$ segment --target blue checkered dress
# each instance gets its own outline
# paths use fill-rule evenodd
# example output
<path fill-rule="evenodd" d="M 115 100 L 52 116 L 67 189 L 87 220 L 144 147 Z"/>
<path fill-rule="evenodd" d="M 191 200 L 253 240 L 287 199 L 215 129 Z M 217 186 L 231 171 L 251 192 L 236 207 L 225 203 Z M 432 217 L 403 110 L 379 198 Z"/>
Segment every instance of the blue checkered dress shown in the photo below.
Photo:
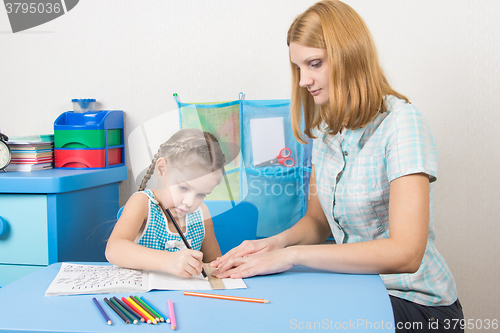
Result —
<path fill-rule="evenodd" d="M 142 234 L 136 242 L 138 244 L 150 248 L 160 250 L 166 250 L 171 252 L 175 252 L 186 248 L 183 243 L 181 238 L 178 234 L 170 232 L 167 226 L 167 218 L 158 203 L 151 190 L 146 190 L 142 192 L 149 197 L 149 212 L 146 226 Z M 192 249 L 200 251 L 205 233 L 203 218 L 201 206 L 196 211 L 186 216 L 187 224 L 186 232 L 184 235 L 190 244 Z"/>
<path fill-rule="evenodd" d="M 315 166 L 318 197 L 329 223 L 336 244 L 360 242 L 389 237 L 389 193 L 391 181 L 406 174 L 425 173 L 429 175 L 430 185 L 430 215 L 427 247 L 419 270 L 413 274 L 401 274 L 381 275 L 389 294 L 424 305 L 451 305 L 457 298 L 455 282 L 447 264 L 435 247 L 435 236 L 433 216 L 433 190 L 437 175 L 438 161 L 436 147 L 425 116 L 418 112 L 415 107 L 393 96 L 387 97 L 388 112 L 379 114 L 371 123 L 364 128 L 353 130 L 346 130 L 334 136 L 329 135 L 321 130 L 316 130 L 313 146 L 312 162 Z"/>

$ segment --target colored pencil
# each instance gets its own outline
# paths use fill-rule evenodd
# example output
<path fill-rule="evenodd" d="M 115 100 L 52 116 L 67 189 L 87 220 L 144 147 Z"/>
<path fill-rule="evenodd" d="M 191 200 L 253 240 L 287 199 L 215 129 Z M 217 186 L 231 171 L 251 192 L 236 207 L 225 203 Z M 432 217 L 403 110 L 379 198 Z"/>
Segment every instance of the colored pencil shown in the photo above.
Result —
<path fill-rule="evenodd" d="M 104 300 L 111 309 L 127 324 L 130 324 L 130 320 L 122 313 L 121 313 L 119 309 L 106 298 L 104 298 Z"/>
<path fill-rule="evenodd" d="M 112 325 L 112 322 L 99 303 L 95 297 L 92 299 L 94 303 L 98 309 L 99 311 L 106 321 L 108 325 Z"/>
<path fill-rule="evenodd" d="M 143 317 L 148 324 L 152 324 L 154 319 L 153 319 L 145 312 L 144 311 L 134 300 L 129 297 L 126 300 L 129 305 L 138 313 Z"/>
<path fill-rule="evenodd" d="M 131 308 L 131 307 L 121 300 L 114 296 L 113 299 L 114 299 L 125 309 L 133 316 L 139 321 L 144 322 L 145 320 Z"/>
<path fill-rule="evenodd" d="M 149 322 L 149 321 L 154 324 L 157 324 L 157 322 L 155 318 L 154 318 L 147 312 L 138 304 L 134 300 L 132 297 L 132 296 L 128 297 L 127 300 L 131 303 L 140 311 L 149 319 L 148 324 Z"/>
<path fill-rule="evenodd" d="M 233 296 L 221 295 L 204 293 L 192 292 L 184 291 L 184 295 L 189 296 L 205 297 L 209 298 L 220 299 L 237 301 L 241 301 L 259 303 L 270 303 L 270 301 L 264 299 L 260 299 L 243 297 Z"/>
<path fill-rule="evenodd" d="M 171 326 L 172 330 L 175 330 L 176 328 L 176 320 L 175 316 L 174 307 L 172 300 L 169 300 L 168 302 L 169 314 L 171 322 Z"/>
<path fill-rule="evenodd" d="M 147 301 L 144 297 L 140 297 L 141 300 L 147 305 L 155 312 L 160 316 L 160 320 L 165 321 L 168 323 L 170 323 L 170 320 L 164 315 L 155 307 L 150 303 L 152 302 Z"/>
<path fill-rule="evenodd" d="M 144 323 L 144 321 L 148 323 L 152 323 L 150 319 L 147 317 L 128 300 L 123 297 L 122 296 L 122 301 L 124 301 L 130 307 L 139 315 L 143 318 L 142 320 Z"/>
<path fill-rule="evenodd" d="M 165 209 L 165 210 L 168 216 L 172 222 L 187 249 L 191 249 L 191 246 L 190 246 L 181 229 L 175 220 L 173 216 L 168 208 Z M 207 274 L 203 268 L 202 269 L 202 274 L 204 278 L 208 281 L 208 277 Z"/>
<path fill-rule="evenodd" d="M 122 307 L 118 301 L 117 301 L 114 297 L 109 299 L 121 313 L 125 315 L 131 323 L 136 324 L 138 324 L 138 320 L 129 313 L 126 309 Z"/>
<path fill-rule="evenodd" d="M 160 318 L 146 307 L 143 303 L 137 296 L 133 296 L 131 295 L 130 297 L 145 311 L 153 318 L 158 322 L 160 322 Z"/>
<path fill-rule="evenodd" d="M 159 321 L 164 322 L 165 320 L 165 318 L 161 315 L 147 302 L 141 297 L 137 297 L 136 295 L 136 299 L 155 316 L 158 320 Z"/>

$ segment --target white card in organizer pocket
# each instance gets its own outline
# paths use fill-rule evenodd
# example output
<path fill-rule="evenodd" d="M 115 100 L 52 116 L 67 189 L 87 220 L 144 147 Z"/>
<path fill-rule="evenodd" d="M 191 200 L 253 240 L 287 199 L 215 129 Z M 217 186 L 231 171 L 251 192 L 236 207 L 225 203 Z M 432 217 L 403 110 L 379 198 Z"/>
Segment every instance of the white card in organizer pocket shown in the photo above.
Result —
<path fill-rule="evenodd" d="M 278 155 L 281 149 L 285 148 L 284 121 L 284 117 L 275 117 L 273 118 L 258 118 L 250 119 L 251 141 L 252 146 L 253 162 L 254 166 L 272 159 Z"/>

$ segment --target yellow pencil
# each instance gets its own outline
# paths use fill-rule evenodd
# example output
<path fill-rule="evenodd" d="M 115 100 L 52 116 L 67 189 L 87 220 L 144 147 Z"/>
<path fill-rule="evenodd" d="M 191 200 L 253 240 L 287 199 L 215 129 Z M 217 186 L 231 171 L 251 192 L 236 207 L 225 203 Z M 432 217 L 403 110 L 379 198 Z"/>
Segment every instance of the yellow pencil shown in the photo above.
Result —
<path fill-rule="evenodd" d="M 128 297 L 127 300 L 131 303 L 138 308 L 138 310 L 142 312 L 148 319 L 150 319 L 153 324 L 157 324 L 157 322 L 155 318 L 154 318 L 148 313 L 130 297 Z"/>

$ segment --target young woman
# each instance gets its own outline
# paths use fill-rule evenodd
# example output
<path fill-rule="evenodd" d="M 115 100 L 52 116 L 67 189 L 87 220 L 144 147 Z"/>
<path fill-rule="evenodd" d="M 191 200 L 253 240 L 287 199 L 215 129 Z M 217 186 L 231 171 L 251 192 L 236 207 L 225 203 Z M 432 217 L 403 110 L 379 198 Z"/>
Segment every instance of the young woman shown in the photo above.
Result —
<path fill-rule="evenodd" d="M 454 322 L 463 318 L 453 277 L 445 261 L 435 247 L 432 194 L 437 175 L 437 151 L 426 119 L 405 97 L 391 88 L 383 73 L 370 33 L 361 17 L 349 6 L 339 1 L 319 1 L 296 18 L 289 30 L 287 40 L 292 71 L 292 89 L 291 110 L 293 131 L 298 141 L 304 142 L 304 136 L 314 139 L 309 203 L 306 215 L 291 228 L 273 237 L 244 243 L 212 263 L 218 270 L 217 276 L 238 278 L 284 271 L 298 265 L 335 272 L 380 274 L 389 292 L 394 312 L 397 331 L 405 331 L 406 323 L 421 323 L 423 331 L 428 330 L 429 322 L 443 332 L 460 331 Z M 322 244 L 332 234 L 337 244 Z M 304 133 L 300 131 L 302 116 L 305 124 Z"/>

